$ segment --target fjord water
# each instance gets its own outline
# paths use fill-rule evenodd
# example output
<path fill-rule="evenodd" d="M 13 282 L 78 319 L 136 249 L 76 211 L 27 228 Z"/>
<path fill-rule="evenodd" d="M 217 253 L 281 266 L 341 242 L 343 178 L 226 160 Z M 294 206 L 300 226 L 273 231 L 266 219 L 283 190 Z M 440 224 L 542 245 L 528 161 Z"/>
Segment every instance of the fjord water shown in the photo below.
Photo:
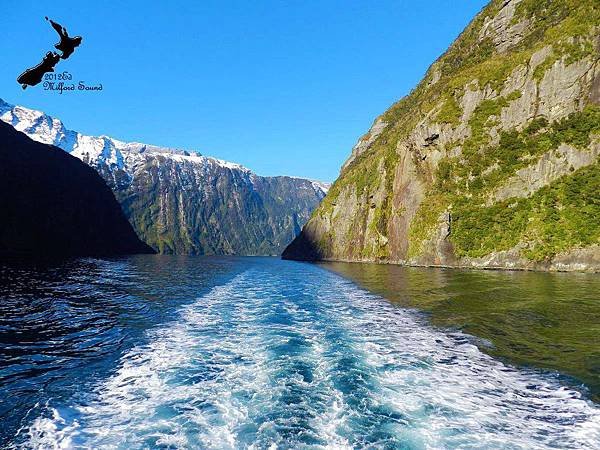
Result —
<path fill-rule="evenodd" d="M 368 290 L 384 297 L 399 306 L 418 309 L 427 312 L 431 322 L 438 327 L 459 329 L 480 338 L 476 343 L 487 353 L 523 365 L 554 369 L 574 377 L 573 383 L 584 382 L 593 399 L 600 402 L 600 275 L 587 273 L 553 273 L 518 271 L 490 271 L 443 269 L 427 269 L 377 264 L 352 264 L 335 262 L 324 266 L 352 280 Z"/>
<path fill-rule="evenodd" d="M 459 299 L 461 283 L 466 298 L 481 295 L 481 301 L 493 301 L 493 288 L 482 289 L 486 275 L 499 292 L 505 280 L 480 272 L 476 280 L 461 279 L 462 273 L 414 268 L 393 285 L 397 297 L 391 302 L 335 272 L 341 272 L 376 290 L 379 273 L 362 273 L 337 265 L 320 266 L 268 258 L 210 258 L 142 256 L 109 261 L 87 259 L 38 268 L 2 268 L 0 315 L 0 447 L 47 448 L 400 448 L 600 448 L 600 408 L 575 387 L 578 381 L 551 371 L 514 367 L 477 349 L 478 339 L 455 329 L 433 326 L 428 315 L 407 307 L 412 296 L 423 302 L 430 290 L 432 301 L 439 301 L 445 288 L 450 302 Z M 572 284 L 567 295 L 577 299 L 577 283 Z M 527 282 L 519 286 L 523 300 L 528 296 Z M 532 285 L 532 299 L 540 295 Z"/>

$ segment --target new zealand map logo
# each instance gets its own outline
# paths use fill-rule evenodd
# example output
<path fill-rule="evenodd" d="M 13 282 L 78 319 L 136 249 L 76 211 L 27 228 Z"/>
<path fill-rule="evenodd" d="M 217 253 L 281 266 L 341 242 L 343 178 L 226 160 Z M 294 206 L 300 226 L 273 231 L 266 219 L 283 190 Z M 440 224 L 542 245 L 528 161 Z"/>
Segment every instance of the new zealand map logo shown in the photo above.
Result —
<path fill-rule="evenodd" d="M 66 28 L 45 16 L 46 21 L 50 23 L 53 29 L 59 34 L 60 41 L 53 46 L 62 53 L 53 52 L 48 51 L 43 58 L 42 62 L 26 70 L 17 78 L 17 82 L 25 89 L 29 86 L 34 86 L 40 83 L 46 73 L 54 72 L 54 68 L 61 59 L 66 60 L 71 56 L 77 47 L 81 44 L 82 40 L 81 36 L 70 37 Z"/>

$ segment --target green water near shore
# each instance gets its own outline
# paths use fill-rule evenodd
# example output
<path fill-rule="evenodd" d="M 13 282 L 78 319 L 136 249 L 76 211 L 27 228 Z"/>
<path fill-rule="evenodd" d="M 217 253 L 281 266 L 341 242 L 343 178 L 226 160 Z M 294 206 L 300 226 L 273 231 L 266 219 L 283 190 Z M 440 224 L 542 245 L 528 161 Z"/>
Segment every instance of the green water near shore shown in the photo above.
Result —
<path fill-rule="evenodd" d="M 356 263 L 323 263 L 322 266 L 347 277 L 366 289 L 382 296 L 394 303 L 426 312 L 435 326 L 459 329 L 481 339 L 476 342 L 483 351 L 514 364 L 555 370 L 574 378 L 573 383 L 588 391 L 594 401 L 600 402 L 600 275 L 577 273 L 545 273 L 514 271 L 486 271 L 422 268 Z"/>

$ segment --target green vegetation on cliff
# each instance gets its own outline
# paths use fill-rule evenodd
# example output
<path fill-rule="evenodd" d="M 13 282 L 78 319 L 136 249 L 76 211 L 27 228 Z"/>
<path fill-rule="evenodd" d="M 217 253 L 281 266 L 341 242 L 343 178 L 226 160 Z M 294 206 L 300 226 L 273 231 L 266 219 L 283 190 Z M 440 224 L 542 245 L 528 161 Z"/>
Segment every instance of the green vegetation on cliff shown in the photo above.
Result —
<path fill-rule="evenodd" d="M 138 172 L 131 183 L 114 189 L 126 215 L 142 239 L 160 253 L 175 254 L 210 255 L 214 254 L 267 255 L 280 254 L 284 248 L 298 233 L 300 228 L 325 194 L 309 180 L 289 177 L 261 177 L 238 170 L 231 170 L 214 164 L 210 170 L 199 170 L 203 167 L 194 163 L 181 162 L 159 155 L 150 155 L 143 171 Z"/>
<path fill-rule="evenodd" d="M 309 223 L 325 258 L 368 260 L 414 260 L 430 250 L 443 220 L 451 213 L 452 229 L 448 237 L 455 257 L 479 257 L 518 246 L 525 257 L 535 262 L 548 260 L 557 254 L 571 249 L 600 243 L 596 218 L 600 216 L 597 164 L 550 179 L 532 193 L 521 192 L 511 198 L 495 199 L 494 194 L 519 171 L 555 154 L 562 144 L 584 151 L 589 150 L 600 129 L 600 108 L 590 103 L 589 93 L 592 70 L 583 71 L 577 80 L 584 89 L 576 94 L 566 92 L 570 85 L 560 86 L 560 78 L 598 64 L 597 32 L 600 27 L 600 1 L 584 2 L 573 0 L 493 0 L 469 25 L 447 51 L 434 63 L 418 86 L 379 117 L 377 123 L 385 125 L 374 138 L 371 133 L 365 136 Z M 426 143 L 424 139 L 441 134 L 440 142 Z M 550 114 L 545 105 L 550 101 L 557 104 Z"/>
<path fill-rule="evenodd" d="M 597 132 L 600 126 L 600 115 L 597 107 L 588 107 L 585 112 L 574 114 L 554 125 L 549 134 L 539 132 L 547 122 L 543 117 L 535 118 L 525 132 L 502 132 L 498 146 L 490 145 L 489 129 L 495 125 L 502 108 L 522 96 L 518 90 L 507 96 L 481 101 L 468 122 L 472 135 L 462 143 L 462 160 L 444 159 L 437 168 L 437 182 L 420 209 L 411 229 L 411 256 L 419 253 L 421 244 L 436 227 L 439 215 L 455 200 L 461 198 L 464 205 L 473 204 L 473 194 L 481 194 L 484 188 L 491 189 L 497 186 L 511 174 L 530 163 L 534 157 L 565 143 L 582 148 L 590 144 L 590 134 Z M 600 24 L 600 4 L 588 5 L 574 1 L 543 1 L 533 0 L 520 2 L 513 20 L 513 24 L 524 18 L 536 21 L 536 29 L 514 51 L 504 55 L 490 54 L 489 43 L 480 42 L 477 51 L 473 50 L 483 13 L 476 19 L 440 61 L 442 73 L 452 74 L 450 68 L 460 69 L 447 83 L 455 90 L 475 79 L 479 87 L 488 85 L 497 90 L 501 89 L 509 74 L 520 64 L 525 64 L 534 52 L 552 44 L 552 53 L 535 69 L 535 78 L 540 80 L 558 59 L 564 58 L 567 65 L 593 54 L 594 48 L 589 31 Z M 489 230 L 490 246 L 475 252 L 467 250 L 478 245 L 464 246 L 467 236 L 456 237 L 462 229 L 457 229 L 452 238 L 460 256 L 482 256 L 495 250 L 506 249 L 507 240 L 499 236 L 495 240 L 492 226 Z M 457 126 L 461 113 L 454 94 L 447 96 L 436 120 Z M 482 214 L 469 231 L 476 235 L 488 226 Z M 497 11 L 497 3 L 493 1 L 485 15 L 489 16 Z M 493 168 L 490 174 L 482 177 L 483 170 Z M 514 236 L 510 241 L 514 244 L 518 241 Z M 459 185 L 454 177 L 462 180 Z M 513 230 L 506 230 L 509 236 Z"/>
<path fill-rule="evenodd" d="M 543 118 L 534 121 L 522 132 L 511 131 L 502 133 L 498 145 L 486 147 L 485 152 L 478 152 L 464 162 L 447 160 L 438 166 L 437 182 L 434 188 L 437 194 L 431 197 L 439 203 L 439 194 L 444 195 L 445 202 L 437 210 L 452 205 L 454 229 L 450 239 L 454 245 L 457 256 L 482 257 L 494 251 L 508 250 L 523 241 L 529 242 L 531 247 L 524 251 L 524 255 L 535 261 L 545 260 L 571 248 L 600 243 L 600 171 L 597 164 L 574 171 L 537 191 L 531 197 L 505 200 L 490 206 L 485 206 L 486 196 L 512 173 L 528 165 L 538 157 L 564 143 L 583 149 L 590 145 L 591 136 L 600 132 L 600 107 L 588 106 L 584 111 L 575 113 L 549 126 Z M 420 213 L 431 215 L 429 210 Z"/>
<path fill-rule="evenodd" d="M 577 247 L 584 247 L 594 244 L 600 244 L 600 163 L 577 170 L 571 175 L 565 176 L 534 193 L 531 197 L 505 200 L 488 207 L 483 207 L 464 201 L 457 205 L 454 231 L 451 239 L 455 246 L 458 256 L 467 256 L 478 257 L 487 255 L 493 251 L 508 250 L 523 241 L 528 242 L 528 247 L 523 252 L 525 256 L 535 261 L 547 260 L 559 253 Z"/>

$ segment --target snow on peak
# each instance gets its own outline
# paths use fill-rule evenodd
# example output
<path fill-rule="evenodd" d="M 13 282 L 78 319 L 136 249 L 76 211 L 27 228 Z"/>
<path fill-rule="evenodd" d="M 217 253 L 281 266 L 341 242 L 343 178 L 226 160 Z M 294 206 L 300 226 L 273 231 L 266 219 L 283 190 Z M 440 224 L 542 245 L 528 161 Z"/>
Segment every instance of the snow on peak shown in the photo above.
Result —
<path fill-rule="evenodd" d="M 11 105 L 0 99 L 0 120 L 10 124 L 16 129 L 23 132 L 36 141 L 57 146 L 79 158 L 89 163 L 96 163 L 103 162 L 110 167 L 125 168 L 128 157 L 133 155 L 150 154 L 160 154 L 178 161 L 187 161 L 204 165 L 208 164 L 249 173 L 249 169 L 239 164 L 200 155 L 199 153 L 135 142 L 124 142 L 105 135 L 97 136 L 90 136 L 66 129 L 60 120 L 51 117 L 40 111 L 17 106 Z"/>
<path fill-rule="evenodd" d="M 110 170 L 116 168 L 124 170 L 132 177 L 129 165 L 135 165 L 148 155 L 160 155 L 181 163 L 186 162 L 204 167 L 214 166 L 240 172 L 249 175 L 254 175 L 251 170 L 239 164 L 179 149 L 158 146 L 136 142 L 124 142 L 105 135 L 97 136 L 91 136 L 67 129 L 60 120 L 51 117 L 40 111 L 12 105 L 0 99 L 0 119 L 26 134 L 33 140 L 59 147 L 76 157 L 91 165 L 105 164 Z M 331 184 L 298 177 L 291 177 L 309 181 L 315 190 L 320 190 L 326 193 Z"/>
<path fill-rule="evenodd" d="M 326 194 L 330 188 L 331 187 L 331 183 L 318 181 L 316 180 L 309 180 L 315 189 L 316 190 L 320 189 L 324 193 Z"/>
<path fill-rule="evenodd" d="M 306 181 L 310 183 L 312 187 L 315 191 L 322 191 L 323 193 L 324 194 L 328 194 L 327 193 L 330 188 L 332 184 L 332 183 L 309 179 L 295 176 L 289 176 L 289 178 L 297 179 Z"/>

